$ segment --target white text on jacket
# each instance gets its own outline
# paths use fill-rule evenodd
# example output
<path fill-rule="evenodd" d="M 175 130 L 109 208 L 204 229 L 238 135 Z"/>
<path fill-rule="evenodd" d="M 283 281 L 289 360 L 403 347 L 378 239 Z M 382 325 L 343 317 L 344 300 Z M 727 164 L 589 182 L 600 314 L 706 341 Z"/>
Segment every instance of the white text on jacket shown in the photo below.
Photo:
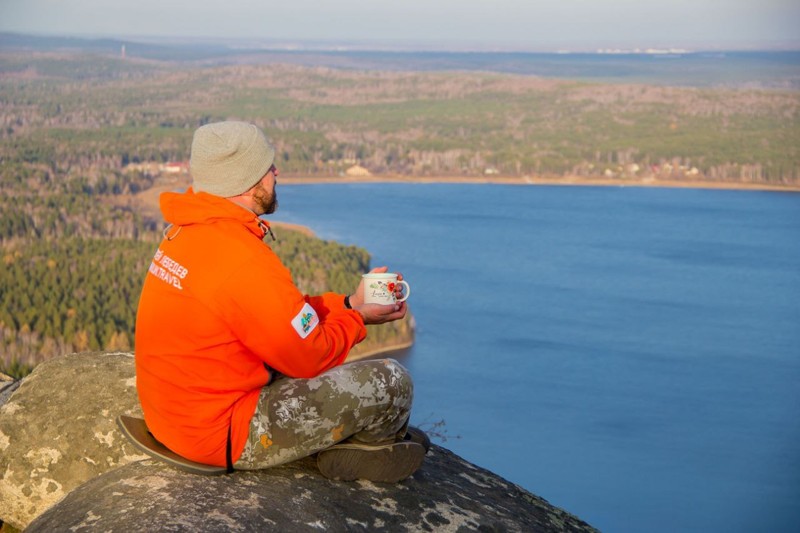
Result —
<path fill-rule="evenodd" d="M 149 273 L 153 275 L 157 278 L 171 285 L 180 290 L 182 290 L 181 280 L 185 278 L 188 274 L 188 269 L 164 254 L 162 250 L 158 249 L 149 268 Z"/>

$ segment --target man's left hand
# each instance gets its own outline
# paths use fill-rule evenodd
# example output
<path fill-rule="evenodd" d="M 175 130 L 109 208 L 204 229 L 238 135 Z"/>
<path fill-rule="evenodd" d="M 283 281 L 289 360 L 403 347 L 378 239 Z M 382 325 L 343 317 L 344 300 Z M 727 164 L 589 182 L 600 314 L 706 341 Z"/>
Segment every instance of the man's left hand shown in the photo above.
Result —
<path fill-rule="evenodd" d="M 407 314 L 407 306 L 404 301 L 393 305 L 369 304 L 364 304 L 352 307 L 362 315 L 365 324 L 381 324 L 401 319 Z"/>

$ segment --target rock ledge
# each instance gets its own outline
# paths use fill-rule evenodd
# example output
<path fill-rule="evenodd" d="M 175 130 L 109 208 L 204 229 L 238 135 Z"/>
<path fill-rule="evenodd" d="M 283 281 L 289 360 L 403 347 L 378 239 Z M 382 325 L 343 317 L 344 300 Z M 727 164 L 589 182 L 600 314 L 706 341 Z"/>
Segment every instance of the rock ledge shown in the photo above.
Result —
<path fill-rule="evenodd" d="M 274 469 L 212 477 L 188 474 L 139 454 L 118 431 L 113 419 L 119 414 L 141 416 L 135 391 L 134 366 L 131 354 L 88 353 L 65 356 L 39 365 L 9 396 L 7 383 L 0 393 L 0 520 L 25 531 L 81 530 L 89 528 L 105 531 L 259 530 L 308 531 L 596 531 L 585 522 L 492 473 L 466 461 L 442 447 L 433 445 L 421 469 L 402 483 L 388 485 L 366 482 L 334 482 L 321 476 L 311 457 Z"/>

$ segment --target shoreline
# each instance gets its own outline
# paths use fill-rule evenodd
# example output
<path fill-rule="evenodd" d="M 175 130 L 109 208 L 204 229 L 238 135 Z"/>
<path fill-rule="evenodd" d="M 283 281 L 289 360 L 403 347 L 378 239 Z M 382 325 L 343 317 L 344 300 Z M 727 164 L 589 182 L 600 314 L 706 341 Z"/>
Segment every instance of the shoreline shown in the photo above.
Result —
<path fill-rule="evenodd" d="M 280 186 L 327 184 L 359 184 L 364 183 L 377 184 L 384 183 L 403 184 L 469 184 L 492 185 L 541 186 L 572 186 L 678 188 L 694 189 L 760 191 L 779 192 L 800 192 L 800 184 L 777 185 L 756 183 L 695 180 L 659 180 L 652 178 L 631 179 L 591 178 L 576 176 L 557 177 L 503 176 L 494 177 L 476 176 L 402 176 L 398 175 L 376 176 L 323 176 L 312 177 L 300 175 L 285 175 L 277 181 Z M 157 180 L 152 187 L 127 197 L 128 201 L 136 204 L 148 214 L 156 218 L 160 217 L 159 198 L 161 193 L 189 187 L 192 179 L 186 175 L 181 177 Z M 295 225 L 275 221 L 276 226 L 292 227 L 310 236 L 316 236 L 311 231 L 301 225 Z M 121 203 L 127 203 L 123 198 Z"/>
<path fill-rule="evenodd" d="M 363 176 L 355 177 L 349 176 L 311 177 L 299 175 L 286 175 L 279 179 L 279 185 L 348 184 L 369 183 L 468 184 L 507 185 L 534 186 L 538 185 L 553 186 L 583 186 L 679 188 L 722 190 L 735 190 L 800 192 L 800 184 L 792 185 L 778 185 L 755 183 L 694 180 L 659 180 L 650 178 L 638 179 L 591 178 L 575 176 L 549 178 L 522 176 L 524 177 L 438 176 L 423 177 L 415 176 Z"/>
<path fill-rule="evenodd" d="M 411 340 L 401 343 L 373 349 L 364 353 L 358 353 L 352 356 L 348 355 L 346 359 L 347 362 L 357 361 L 384 354 L 407 349 L 413 347 L 415 340 Z"/>
<path fill-rule="evenodd" d="M 285 229 L 298 232 L 303 234 L 309 237 L 318 238 L 318 237 L 315 233 L 310 227 L 299 224 L 279 221 L 280 220 L 267 220 L 267 221 L 271 227 L 278 230 Z"/>

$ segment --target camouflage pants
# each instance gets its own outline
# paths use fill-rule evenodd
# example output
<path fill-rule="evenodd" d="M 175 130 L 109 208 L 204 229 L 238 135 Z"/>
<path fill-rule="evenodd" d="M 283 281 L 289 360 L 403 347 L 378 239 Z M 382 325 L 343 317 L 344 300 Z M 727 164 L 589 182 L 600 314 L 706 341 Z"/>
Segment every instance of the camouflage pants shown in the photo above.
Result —
<path fill-rule="evenodd" d="M 413 386 L 408 371 L 393 358 L 375 361 L 361 361 L 339 366 L 311 379 L 296 379 L 282 376 L 263 388 L 250 426 L 249 435 L 243 453 L 233 466 L 238 469 L 260 469 L 279 465 L 310 455 L 348 438 L 367 443 L 377 442 L 393 438 L 405 432 L 412 404 Z"/>

